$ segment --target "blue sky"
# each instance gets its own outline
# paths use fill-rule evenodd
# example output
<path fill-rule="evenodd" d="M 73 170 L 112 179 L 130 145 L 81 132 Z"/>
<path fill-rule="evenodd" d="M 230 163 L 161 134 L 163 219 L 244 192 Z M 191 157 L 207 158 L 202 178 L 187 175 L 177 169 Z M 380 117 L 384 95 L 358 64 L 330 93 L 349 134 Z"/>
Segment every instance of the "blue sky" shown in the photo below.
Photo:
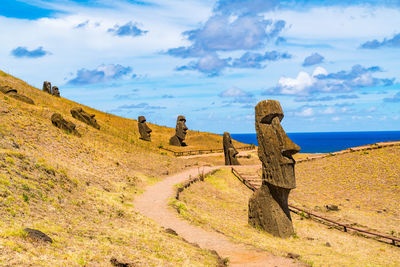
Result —
<path fill-rule="evenodd" d="M 283 124 L 287 132 L 360 131 L 389 130 L 400 130 L 400 0 L 376 1 L 330 1 L 304 0 L 300 1 L 256 0 L 150 0 L 99 0 L 95 1 L 71 0 L 3 0 L 0 12 L 0 29 L 7 41 L 0 43 L 0 69 L 18 77 L 39 88 L 46 79 L 59 86 L 62 96 L 107 112 L 130 118 L 145 115 L 149 122 L 174 127 L 177 115 L 185 115 L 189 129 L 220 133 L 227 131 L 234 133 L 254 132 L 254 105 L 263 98 L 280 100 L 285 113 Z"/>

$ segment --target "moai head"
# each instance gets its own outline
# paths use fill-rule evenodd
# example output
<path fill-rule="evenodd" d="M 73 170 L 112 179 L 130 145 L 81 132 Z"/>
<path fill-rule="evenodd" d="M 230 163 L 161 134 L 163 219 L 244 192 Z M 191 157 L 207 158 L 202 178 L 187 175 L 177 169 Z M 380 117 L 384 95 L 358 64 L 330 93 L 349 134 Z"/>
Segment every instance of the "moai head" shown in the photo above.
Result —
<path fill-rule="evenodd" d="M 225 159 L 225 165 L 239 165 L 239 163 L 236 158 L 236 156 L 238 153 L 238 151 L 234 148 L 230 134 L 228 132 L 224 132 L 223 137 L 223 144 Z"/>
<path fill-rule="evenodd" d="M 268 183 L 281 188 L 291 189 L 296 187 L 294 169 L 295 161 L 292 156 L 300 151 L 300 147 L 297 145 L 287 136 L 280 123 L 284 116 L 280 103 L 275 100 L 265 100 L 260 102 L 259 102 L 255 108 L 255 125 L 259 147 L 258 148 L 258 154 L 263 166 L 263 183 L 267 182 Z"/>
<path fill-rule="evenodd" d="M 143 116 L 139 116 L 138 119 L 138 126 L 140 135 L 140 139 L 142 139 L 147 141 L 151 141 L 151 134 L 152 130 L 147 126 L 145 117 Z"/>
<path fill-rule="evenodd" d="M 181 115 L 179 115 L 177 119 L 176 130 L 176 136 L 182 141 L 184 140 L 188 129 L 185 123 L 186 121 L 185 117 Z"/>
<path fill-rule="evenodd" d="M 60 95 L 59 88 L 57 86 L 53 86 L 52 89 L 52 95 L 57 96 L 55 97 L 60 97 Z"/>
<path fill-rule="evenodd" d="M 51 94 L 52 89 L 51 86 L 51 82 L 45 81 L 44 80 L 43 87 L 43 91 Z"/>

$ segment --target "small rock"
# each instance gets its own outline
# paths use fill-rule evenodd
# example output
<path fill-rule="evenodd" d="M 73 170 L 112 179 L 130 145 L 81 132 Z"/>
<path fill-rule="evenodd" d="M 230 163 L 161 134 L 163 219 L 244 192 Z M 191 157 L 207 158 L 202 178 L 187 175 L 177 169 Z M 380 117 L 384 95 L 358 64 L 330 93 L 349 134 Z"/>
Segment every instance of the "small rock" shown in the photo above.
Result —
<path fill-rule="evenodd" d="M 327 204 L 329 205 L 325 205 L 326 210 L 329 211 L 338 211 L 339 209 L 337 205 Z"/>
<path fill-rule="evenodd" d="M 357 205 L 356 208 L 360 208 L 360 205 Z"/>
<path fill-rule="evenodd" d="M 321 207 L 317 206 L 315 206 L 314 209 L 314 211 L 322 211 Z"/>
<path fill-rule="evenodd" d="M 113 256 L 110 260 L 110 262 L 113 266 L 120 267 L 129 267 L 133 266 L 132 264 L 128 263 L 124 263 L 119 261 L 114 257 Z"/>
<path fill-rule="evenodd" d="M 376 212 L 379 213 L 379 214 L 383 212 L 379 210 Z"/>
<path fill-rule="evenodd" d="M 166 228 L 168 229 L 165 229 L 165 232 L 172 235 L 178 236 L 177 232 L 174 230 L 170 228 Z"/>
<path fill-rule="evenodd" d="M 309 241 L 316 240 L 314 238 L 310 237 L 306 237 L 307 240 L 311 240 Z"/>
<path fill-rule="evenodd" d="M 326 242 L 325 245 L 327 247 L 331 247 L 331 244 L 328 242 Z"/>
<path fill-rule="evenodd" d="M 46 242 L 53 243 L 53 241 L 49 236 L 42 232 L 38 230 L 29 228 L 25 228 L 24 230 L 27 234 L 28 238 L 29 238 L 35 241 L 41 241 Z"/>
<path fill-rule="evenodd" d="M 295 253 L 288 253 L 287 256 L 288 258 L 295 259 L 299 259 L 300 257 L 300 255 Z"/>

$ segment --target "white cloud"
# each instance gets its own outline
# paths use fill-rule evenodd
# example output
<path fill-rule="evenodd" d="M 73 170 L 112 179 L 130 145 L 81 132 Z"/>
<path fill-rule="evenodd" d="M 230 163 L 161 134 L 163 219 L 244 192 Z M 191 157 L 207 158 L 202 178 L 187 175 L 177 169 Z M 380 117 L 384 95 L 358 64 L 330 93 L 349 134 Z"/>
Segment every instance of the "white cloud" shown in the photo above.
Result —
<path fill-rule="evenodd" d="M 315 77 L 318 75 L 322 74 L 327 75 L 328 73 L 325 69 L 321 67 L 317 67 L 311 75 L 306 72 L 302 71 L 298 74 L 296 78 L 281 77 L 278 82 L 278 87 L 282 89 L 279 91 L 283 94 L 292 95 L 297 95 L 308 94 L 309 88 L 310 88 L 315 85 L 318 81 Z"/>
<path fill-rule="evenodd" d="M 302 117 L 309 117 L 314 115 L 314 110 L 311 108 L 306 108 L 300 111 L 295 113 L 295 115 Z"/>

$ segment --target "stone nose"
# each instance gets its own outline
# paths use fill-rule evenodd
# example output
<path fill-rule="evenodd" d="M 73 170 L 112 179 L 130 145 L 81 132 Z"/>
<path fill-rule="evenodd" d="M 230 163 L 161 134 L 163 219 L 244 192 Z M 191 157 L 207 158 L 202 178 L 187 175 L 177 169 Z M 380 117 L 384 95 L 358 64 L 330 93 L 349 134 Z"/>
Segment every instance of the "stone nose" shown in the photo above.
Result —
<path fill-rule="evenodd" d="M 293 155 L 297 153 L 302 149 L 290 139 L 284 131 L 283 133 L 283 147 L 281 151 L 282 154 L 287 157 L 291 157 Z"/>
<path fill-rule="evenodd" d="M 187 124 L 183 124 L 183 130 L 185 131 L 189 130 L 188 129 L 186 125 Z"/>

